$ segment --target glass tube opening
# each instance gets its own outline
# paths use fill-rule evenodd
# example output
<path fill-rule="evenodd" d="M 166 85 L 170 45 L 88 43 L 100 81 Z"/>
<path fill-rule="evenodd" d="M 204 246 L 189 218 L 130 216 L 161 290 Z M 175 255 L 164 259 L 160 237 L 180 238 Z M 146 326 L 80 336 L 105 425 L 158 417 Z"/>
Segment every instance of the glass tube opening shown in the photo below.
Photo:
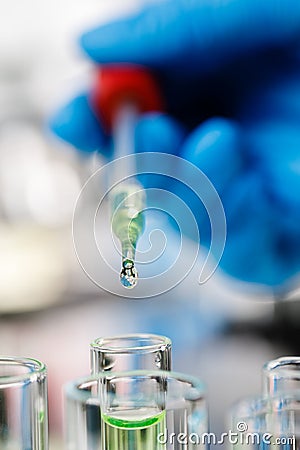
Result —
<path fill-rule="evenodd" d="M 5 386 L 36 381 L 37 377 L 42 377 L 46 375 L 46 369 L 45 365 L 41 362 L 35 359 L 30 358 L 14 357 L 0 356 L 0 389 L 4 384 Z"/>
<path fill-rule="evenodd" d="M 101 337 L 94 340 L 91 344 L 91 348 L 95 350 L 114 353 L 125 353 L 148 352 L 161 350 L 167 347 L 171 346 L 171 340 L 168 338 L 163 336 L 147 334 L 133 334 L 129 335 L 123 335 L 112 337 Z"/>
<path fill-rule="evenodd" d="M 98 387 L 102 384 L 106 385 L 109 383 L 120 383 L 127 380 L 138 381 L 153 380 L 157 383 L 163 382 L 168 384 L 168 395 L 171 398 L 181 397 L 183 401 L 195 401 L 203 397 L 205 393 L 205 386 L 198 378 L 188 375 L 175 372 L 163 371 L 138 371 L 102 373 L 73 381 L 70 382 L 65 385 L 65 391 L 67 396 L 79 401 L 94 396 L 99 398 Z"/>
<path fill-rule="evenodd" d="M 131 334 L 129 335 L 122 335 L 111 337 L 101 337 L 94 340 L 90 345 L 91 355 L 91 372 L 95 374 L 106 371 L 112 371 L 117 372 L 135 370 L 171 370 L 171 349 L 172 345 L 170 339 L 163 336 L 147 334 Z"/>
<path fill-rule="evenodd" d="M 272 395 L 278 392 L 283 391 L 290 391 L 300 389 L 300 357 L 292 356 L 290 357 L 281 357 L 270 361 L 265 364 L 263 368 L 263 393 L 267 395 Z"/>
<path fill-rule="evenodd" d="M 47 373 L 45 365 L 40 361 L 31 358 L 0 356 L 0 448 L 10 450 L 48 450 L 48 412 L 47 389 Z"/>

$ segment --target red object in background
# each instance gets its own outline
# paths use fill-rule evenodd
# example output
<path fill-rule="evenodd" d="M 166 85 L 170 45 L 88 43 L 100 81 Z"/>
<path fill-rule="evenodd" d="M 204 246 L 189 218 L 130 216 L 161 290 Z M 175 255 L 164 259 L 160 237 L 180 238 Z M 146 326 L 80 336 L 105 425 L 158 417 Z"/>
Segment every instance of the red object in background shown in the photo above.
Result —
<path fill-rule="evenodd" d="M 163 101 L 156 81 L 152 74 L 146 69 L 140 66 L 126 65 L 111 65 L 101 67 L 96 74 L 96 82 L 92 92 L 92 97 L 91 101 L 96 113 L 107 131 L 111 130 L 115 111 L 122 103 L 133 103 L 137 108 L 140 113 L 163 110 Z"/>

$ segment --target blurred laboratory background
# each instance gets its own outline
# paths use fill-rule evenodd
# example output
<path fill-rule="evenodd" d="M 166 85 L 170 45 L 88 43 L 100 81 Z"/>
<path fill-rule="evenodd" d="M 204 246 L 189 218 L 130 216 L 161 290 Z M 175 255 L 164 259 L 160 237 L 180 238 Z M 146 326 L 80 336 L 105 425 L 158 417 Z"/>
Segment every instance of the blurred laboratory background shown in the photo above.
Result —
<path fill-rule="evenodd" d="M 0 353 L 4 355 L 21 355 L 40 359 L 48 366 L 49 392 L 50 450 L 62 449 L 62 386 L 66 381 L 89 373 L 89 342 L 100 336 L 139 332 L 164 334 L 173 340 L 173 369 L 200 376 L 207 385 L 212 431 L 223 432 L 226 415 L 229 405 L 242 396 L 258 393 L 261 387 L 261 368 L 264 362 L 279 356 L 299 353 L 300 309 L 297 290 L 287 294 L 274 301 L 270 292 L 256 292 L 244 288 L 218 271 L 203 287 L 196 282 L 198 274 L 196 266 L 185 280 L 169 292 L 150 299 L 131 300 L 111 295 L 102 290 L 87 277 L 76 258 L 72 238 L 72 217 L 76 199 L 83 184 L 101 161 L 76 153 L 72 147 L 57 140 L 47 129 L 47 119 L 62 103 L 90 84 L 91 65 L 78 48 L 77 42 L 81 32 L 94 25 L 138 7 L 139 1 L 105 0 L 23 0 L 0 0 L 0 256 L 1 260 L 0 281 Z"/>

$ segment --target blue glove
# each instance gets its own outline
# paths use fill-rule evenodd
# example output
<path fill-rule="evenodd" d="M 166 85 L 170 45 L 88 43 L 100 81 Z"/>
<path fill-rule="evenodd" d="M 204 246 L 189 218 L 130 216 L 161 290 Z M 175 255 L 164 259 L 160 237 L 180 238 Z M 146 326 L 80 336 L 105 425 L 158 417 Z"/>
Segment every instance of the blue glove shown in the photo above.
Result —
<path fill-rule="evenodd" d="M 278 287 L 283 285 L 298 273 L 300 268 L 300 61 L 299 53 L 300 31 L 300 0 L 166 0 L 149 4 L 134 16 L 102 26 L 82 36 L 81 46 L 93 61 L 101 64 L 121 62 L 142 64 L 156 71 L 163 88 L 169 114 L 149 114 L 142 117 L 136 128 L 137 148 L 141 151 L 157 151 L 177 154 L 187 159 L 197 166 L 208 176 L 220 195 L 226 213 L 228 232 L 225 250 L 220 265 L 230 275 L 241 280 Z M 83 151 L 108 151 L 108 140 L 90 106 L 86 95 L 80 95 L 55 116 L 51 125 L 57 135 Z M 194 210 L 201 232 L 202 242 L 210 244 L 210 228 L 204 209 L 190 196 L 183 199 Z"/>

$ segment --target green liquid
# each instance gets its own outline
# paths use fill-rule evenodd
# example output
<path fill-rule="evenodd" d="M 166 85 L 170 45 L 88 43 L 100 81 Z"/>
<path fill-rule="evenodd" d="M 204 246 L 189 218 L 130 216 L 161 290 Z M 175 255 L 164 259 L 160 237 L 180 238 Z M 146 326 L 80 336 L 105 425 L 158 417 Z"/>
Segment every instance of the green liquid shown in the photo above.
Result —
<path fill-rule="evenodd" d="M 103 431 L 102 435 L 103 441 L 103 450 L 166 450 L 166 445 L 159 443 L 159 434 L 165 432 L 165 412 L 161 412 L 157 415 L 157 410 L 153 411 L 144 408 L 138 409 L 140 410 L 119 412 L 113 415 L 102 415 Z"/>

